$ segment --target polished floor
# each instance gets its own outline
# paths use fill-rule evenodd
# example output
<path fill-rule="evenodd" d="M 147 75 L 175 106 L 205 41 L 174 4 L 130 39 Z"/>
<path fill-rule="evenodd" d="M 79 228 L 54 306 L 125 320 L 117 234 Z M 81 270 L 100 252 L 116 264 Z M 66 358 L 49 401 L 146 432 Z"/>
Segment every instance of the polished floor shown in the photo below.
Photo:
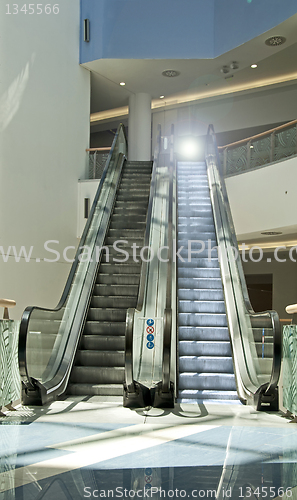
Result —
<path fill-rule="evenodd" d="M 297 499 L 297 424 L 289 422 L 281 413 L 267 414 L 239 404 L 180 404 L 173 410 L 160 410 L 156 409 L 133 411 L 122 407 L 120 403 L 102 402 L 97 397 L 85 398 L 73 397 L 64 401 L 60 401 L 43 408 L 23 407 L 0 419 L 0 500 L 65 500 L 85 498 L 224 498 L 242 499 L 277 498 Z"/>

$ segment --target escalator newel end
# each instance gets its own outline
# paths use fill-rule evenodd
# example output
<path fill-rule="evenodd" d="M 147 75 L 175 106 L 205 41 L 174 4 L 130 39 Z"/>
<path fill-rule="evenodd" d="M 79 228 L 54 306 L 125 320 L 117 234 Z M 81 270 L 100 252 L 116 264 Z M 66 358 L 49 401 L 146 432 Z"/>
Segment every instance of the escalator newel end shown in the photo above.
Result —
<path fill-rule="evenodd" d="M 278 387 L 277 387 L 272 390 L 265 392 L 265 389 L 258 392 L 255 396 L 255 406 L 258 412 L 259 411 L 278 411 L 279 409 L 279 402 Z"/>
<path fill-rule="evenodd" d="M 151 394 L 152 406 L 156 408 L 174 408 L 174 403 L 175 399 L 174 394 L 174 385 L 171 381 L 170 384 L 170 390 L 167 392 L 162 391 L 162 382 L 159 382 L 155 387 L 151 389 Z"/>
<path fill-rule="evenodd" d="M 123 406 L 129 408 L 143 408 L 152 406 L 151 396 L 150 389 L 138 382 L 134 381 L 135 391 L 130 393 L 126 385 L 124 385 Z"/>

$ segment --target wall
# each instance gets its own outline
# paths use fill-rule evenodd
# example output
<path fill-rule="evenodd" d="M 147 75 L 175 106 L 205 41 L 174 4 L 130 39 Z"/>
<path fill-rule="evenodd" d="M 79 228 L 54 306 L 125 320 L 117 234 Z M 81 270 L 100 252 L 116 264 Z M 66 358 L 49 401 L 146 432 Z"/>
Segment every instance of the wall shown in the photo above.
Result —
<path fill-rule="evenodd" d="M 90 201 L 89 203 L 90 211 L 99 185 L 100 179 L 91 180 L 83 180 L 79 181 L 78 186 L 78 212 L 77 219 L 77 238 L 81 238 L 86 222 L 84 215 L 84 201 L 87 197 Z"/>
<path fill-rule="evenodd" d="M 169 134 L 170 132 L 171 123 L 175 123 L 175 132 L 177 137 L 188 135 L 195 137 L 205 136 L 209 124 L 213 123 L 216 133 L 220 133 L 253 127 L 264 126 L 281 122 L 286 122 L 295 119 L 297 115 L 297 84 L 294 83 L 272 88 L 256 89 L 252 91 L 233 94 L 230 96 L 203 100 L 187 105 L 162 110 L 153 112 L 153 141 L 156 136 L 157 126 L 160 123 L 162 127 L 162 133 Z"/>
<path fill-rule="evenodd" d="M 27 251 L 33 246 L 31 257 L 27 263 L 23 257 L 18 263 L 11 256 L 5 264 L 0 255 L 0 296 L 15 299 L 17 304 L 12 317 L 19 318 L 25 306 L 32 305 L 52 307 L 57 304 L 71 266 L 61 259 L 56 263 L 45 262 L 44 258 L 53 259 L 55 255 L 45 250 L 44 243 L 48 240 L 59 240 L 59 245 L 51 245 L 60 251 L 67 245 L 77 245 L 77 182 L 79 177 L 84 176 L 86 155 L 85 150 L 89 144 L 89 124 L 90 80 L 88 71 L 79 66 L 79 38 L 80 0 L 62 0 L 59 14 L 22 14 L 0 15 L 0 55 L 1 63 L 0 108 L 0 243 L 6 253 L 9 246 L 15 245 L 18 252 L 23 244 Z M 48 2 L 40 0 L 43 9 Z"/>
<path fill-rule="evenodd" d="M 237 237 L 241 240 L 244 238 L 244 234 L 258 232 L 261 238 L 260 232 L 290 226 L 296 226 L 297 200 L 296 194 L 297 176 L 297 156 L 293 158 L 258 169 L 238 175 L 230 177 L 226 179 L 226 185 Z"/>
<path fill-rule="evenodd" d="M 297 269 L 296 262 L 291 261 L 287 253 L 283 253 L 279 252 L 279 258 L 287 261 L 285 262 L 277 262 L 272 255 L 265 253 L 263 259 L 259 262 L 248 262 L 243 264 L 243 267 L 245 274 L 273 274 L 273 284 L 272 305 L 273 309 L 277 311 L 281 319 L 291 319 L 292 316 L 287 314 L 285 311 L 285 307 L 290 304 L 293 304 L 297 302 Z M 267 258 L 271 258 L 271 262 L 267 262 Z"/>
<path fill-rule="evenodd" d="M 163 0 L 152 0 L 148 2 L 136 0 L 82 0 L 82 20 L 86 18 L 90 19 L 90 42 L 81 44 L 81 63 L 103 58 L 152 59 L 213 58 L 238 46 L 272 28 L 295 14 L 297 9 L 295 0 L 262 0 L 258 1 L 236 0 Z M 81 29 L 81 37 L 83 40 L 83 33 Z"/>

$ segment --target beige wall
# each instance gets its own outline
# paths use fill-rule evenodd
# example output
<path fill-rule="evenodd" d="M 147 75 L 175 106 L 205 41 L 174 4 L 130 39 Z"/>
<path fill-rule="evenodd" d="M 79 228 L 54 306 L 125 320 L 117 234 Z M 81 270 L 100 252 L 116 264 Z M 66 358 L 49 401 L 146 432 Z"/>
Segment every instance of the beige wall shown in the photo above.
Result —
<path fill-rule="evenodd" d="M 80 0 L 62 0 L 59 14 L 22 14 L 0 16 L 1 41 L 0 46 L 1 73 L 0 92 L 0 243 L 6 252 L 9 246 L 15 245 L 18 251 L 22 245 L 29 249 L 34 247 L 30 261 L 26 263 L 22 258 L 17 264 L 12 257 L 6 264 L 0 256 L 0 296 L 17 300 L 17 306 L 12 317 L 19 318 L 25 306 L 34 305 L 52 307 L 57 304 L 71 265 L 65 262 L 47 263 L 43 261 L 44 257 L 53 258 L 44 250 L 44 241 L 58 239 L 60 251 L 67 245 L 77 245 L 77 180 L 85 174 L 85 150 L 89 144 L 90 77 L 88 71 L 79 66 L 79 30 Z M 49 2 L 40 1 L 44 6 Z"/>

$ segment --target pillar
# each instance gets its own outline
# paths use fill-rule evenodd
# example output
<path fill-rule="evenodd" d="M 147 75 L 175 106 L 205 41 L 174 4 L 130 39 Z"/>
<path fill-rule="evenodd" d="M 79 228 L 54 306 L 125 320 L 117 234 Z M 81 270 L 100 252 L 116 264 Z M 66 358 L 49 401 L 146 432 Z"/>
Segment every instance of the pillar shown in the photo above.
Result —
<path fill-rule="evenodd" d="M 128 157 L 130 161 L 147 161 L 151 160 L 151 95 L 144 93 L 138 93 L 130 96 L 129 101 L 128 137 Z"/>

